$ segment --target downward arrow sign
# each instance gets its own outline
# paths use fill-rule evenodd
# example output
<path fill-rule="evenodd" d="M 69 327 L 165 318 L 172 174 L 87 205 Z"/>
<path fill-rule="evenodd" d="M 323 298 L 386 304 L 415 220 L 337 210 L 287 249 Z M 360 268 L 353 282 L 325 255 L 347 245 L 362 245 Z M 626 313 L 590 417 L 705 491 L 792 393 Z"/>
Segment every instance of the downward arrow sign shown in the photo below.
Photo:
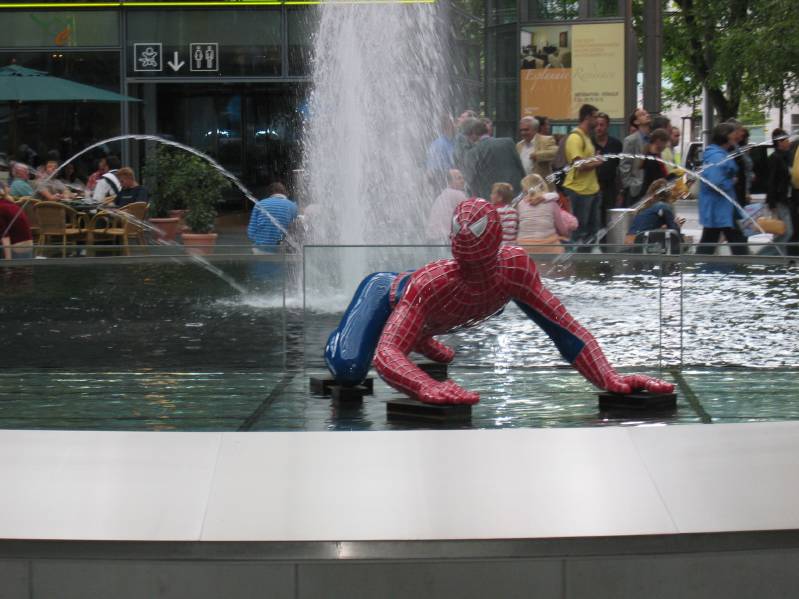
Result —
<path fill-rule="evenodd" d="M 173 61 L 167 61 L 167 65 L 175 72 L 179 71 L 185 64 L 185 62 L 179 60 L 179 54 L 176 50 L 173 54 Z"/>

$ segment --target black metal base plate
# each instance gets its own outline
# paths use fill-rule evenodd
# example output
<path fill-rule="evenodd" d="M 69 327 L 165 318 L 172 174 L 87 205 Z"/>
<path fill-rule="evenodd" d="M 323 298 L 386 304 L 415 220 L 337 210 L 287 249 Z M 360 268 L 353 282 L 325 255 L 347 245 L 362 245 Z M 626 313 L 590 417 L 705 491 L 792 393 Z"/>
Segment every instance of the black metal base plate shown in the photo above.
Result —
<path fill-rule="evenodd" d="M 445 381 L 448 377 L 448 364 L 444 363 L 432 362 L 421 362 L 416 364 L 417 366 L 435 380 L 440 381 Z"/>
<path fill-rule="evenodd" d="M 318 395 L 327 396 L 332 395 L 332 388 L 337 386 L 347 388 L 362 388 L 366 389 L 365 395 L 373 395 L 373 378 L 366 378 L 360 385 L 354 386 L 348 386 L 337 383 L 335 379 L 320 377 L 310 377 L 309 382 L 309 387 L 311 392 Z"/>
<path fill-rule="evenodd" d="M 461 404 L 428 404 L 407 398 L 399 398 L 387 401 L 387 416 L 389 420 L 416 420 L 440 422 L 462 422 L 471 420 L 472 406 Z"/>
<path fill-rule="evenodd" d="M 677 406 L 676 401 L 677 396 L 676 393 L 666 393 L 660 394 L 643 391 L 627 394 L 622 394 L 607 392 L 602 392 L 598 394 L 600 409 L 604 411 L 664 411 L 675 410 Z"/>
<path fill-rule="evenodd" d="M 355 386 L 348 386 L 334 385 L 330 387 L 330 396 L 334 402 L 362 402 L 364 395 L 370 395 L 371 393 L 367 387 L 361 385 Z"/>

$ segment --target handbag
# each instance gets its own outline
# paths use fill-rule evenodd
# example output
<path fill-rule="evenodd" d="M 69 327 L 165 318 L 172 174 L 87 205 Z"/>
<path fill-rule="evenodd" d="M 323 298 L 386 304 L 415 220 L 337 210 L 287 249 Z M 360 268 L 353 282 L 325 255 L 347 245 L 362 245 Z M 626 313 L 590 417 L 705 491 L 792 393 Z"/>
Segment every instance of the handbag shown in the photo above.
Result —
<path fill-rule="evenodd" d="M 786 231 L 786 226 L 784 222 L 778 218 L 768 217 L 763 216 L 756 219 L 757 224 L 767 233 L 770 233 L 774 235 L 784 235 Z"/>

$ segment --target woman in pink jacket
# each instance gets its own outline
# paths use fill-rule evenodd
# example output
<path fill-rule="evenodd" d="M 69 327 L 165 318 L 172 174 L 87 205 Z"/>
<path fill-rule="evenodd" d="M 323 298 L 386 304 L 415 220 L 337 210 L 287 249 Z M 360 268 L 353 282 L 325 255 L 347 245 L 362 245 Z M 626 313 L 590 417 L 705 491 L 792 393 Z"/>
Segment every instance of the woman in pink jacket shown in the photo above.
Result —
<path fill-rule="evenodd" d="M 516 245 L 528 246 L 532 245 L 544 247 L 529 248 L 536 253 L 563 253 L 564 249 L 561 243 L 561 239 L 568 239 L 571 233 L 577 226 L 577 220 L 572 214 L 560 208 L 557 193 L 549 192 L 545 182 L 542 177 L 536 174 L 527 175 L 522 181 L 523 196 L 516 206 L 519 217 L 519 225 Z"/>

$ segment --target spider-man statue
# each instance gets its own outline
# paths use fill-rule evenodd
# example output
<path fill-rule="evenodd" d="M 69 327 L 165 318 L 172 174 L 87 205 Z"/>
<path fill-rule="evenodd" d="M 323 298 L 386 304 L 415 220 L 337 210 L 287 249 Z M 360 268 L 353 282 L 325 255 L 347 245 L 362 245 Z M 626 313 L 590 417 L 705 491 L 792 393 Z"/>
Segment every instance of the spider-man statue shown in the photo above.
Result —
<path fill-rule="evenodd" d="M 336 330 L 330 336 L 324 353 L 327 364 L 337 383 L 358 384 L 365 379 L 373 359 L 379 375 L 391 386 L 422 402 L 441 404 L 473 404 L 479 401 L 479 395 L 462 388 L 452 381 L 437 382 L 408 359 L 408 353 L 415 351 L 436 362 L 450 363 L 455 352 L 433 337 L 476 324 L 502 310 L 511 299 L 550 336 L 565 359 L 596 387 L 613 392 L 626 393 L 642 389 L 658 393 L 672 392 L 674 385 L 645 375 L 619 375 L 608 362 L 595 339 L 567 311 L 560 301 L 543 286 L 534 263 L 521 247 L 501 246 L 502 230 L 498 214 L 489 203 L 481 199 L 469 199 L 457 205 L 452 222 L 451 244 L 454 260 L 436 260 L 418 270 L 405 273 L 374 273 L 363 280 Z"/>

